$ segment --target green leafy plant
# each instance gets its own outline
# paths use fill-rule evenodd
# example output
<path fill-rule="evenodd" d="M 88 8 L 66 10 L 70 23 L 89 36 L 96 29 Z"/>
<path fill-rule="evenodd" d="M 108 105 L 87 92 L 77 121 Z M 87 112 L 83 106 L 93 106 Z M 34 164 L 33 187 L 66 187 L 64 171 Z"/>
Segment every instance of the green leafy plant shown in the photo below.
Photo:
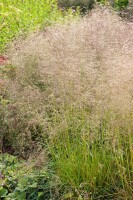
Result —
<path fill-rule="evenodd" d="M 114 4 L 116 9 L 122 9 L 126 7 L 127 7 L 127 6 L 129 2 L 128 0 L 115 0 L 115 4 Z"/>
<path fill-rule="evenodd" d="M 18 159 L 14 156 L 7 154 L 3 154 L 5 155 L 0 155 L 0 186 L 0 199 L 11 200 L 26 200 L 27 198 L 30 200 L 37 200 L 50 199 L 50 197 L 53 192 L 54 195 L 54 191 L 56 186 L 52 183 L 52 179 L 54 180 L 54 175 L 50 168 L 42 166 L 39 170 L 38 170 L 32 166 L 35 161 L 29 162 L 28 166 L 25 161 Z M 52 178 L 51 177 L 52 174 Z"/>

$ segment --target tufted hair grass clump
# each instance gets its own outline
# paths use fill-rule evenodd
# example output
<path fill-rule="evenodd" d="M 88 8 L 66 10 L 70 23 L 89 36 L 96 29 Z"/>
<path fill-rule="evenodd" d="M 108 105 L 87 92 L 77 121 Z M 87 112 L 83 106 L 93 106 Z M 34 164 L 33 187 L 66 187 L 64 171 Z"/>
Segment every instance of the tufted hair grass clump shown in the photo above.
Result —
<path fill-rule="evenodd" d="M 10 144 L 16 154 L 31 154 L 35 149 L 48 148 L 55 171 L 61 182 L 61 199 L 103 199 L 131 200 L 133 188 L 133 122 L 133 98 L 132 94 L 133 90 L 133 24 L 124 21 L 119 17 L 113 11 L 103 7 L 97 7 L 89 15 L 77 21 L 62 25 L 58 25 L 49 28 L 45 31 L 36 33 L 24 40 L 16 41 L 8 52 L 12 65 L 16 66 L 16 77 L 8 80 L 6 88 L 6 97 L 10 102 L 7 106 L 5 115 L 3 124 L 3 140 Z"/>

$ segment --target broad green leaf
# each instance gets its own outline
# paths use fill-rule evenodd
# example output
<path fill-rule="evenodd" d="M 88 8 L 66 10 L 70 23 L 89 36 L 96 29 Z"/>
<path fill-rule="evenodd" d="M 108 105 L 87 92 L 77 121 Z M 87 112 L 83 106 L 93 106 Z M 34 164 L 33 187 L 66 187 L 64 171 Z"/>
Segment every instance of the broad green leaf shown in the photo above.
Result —
<path fill-rule="evenodd" d="M 3 198 L 1 197 L 6 197 L 6 196 L 8 192 L 8 190 L 2 187 L 0 187 L 0 197 Z"/>

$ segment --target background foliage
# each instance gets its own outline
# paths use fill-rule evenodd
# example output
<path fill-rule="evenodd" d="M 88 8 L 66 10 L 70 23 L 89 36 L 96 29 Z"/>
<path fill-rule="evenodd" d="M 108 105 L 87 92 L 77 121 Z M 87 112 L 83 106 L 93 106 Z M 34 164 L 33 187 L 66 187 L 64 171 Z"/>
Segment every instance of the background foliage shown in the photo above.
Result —
<path fill-rule="evenodd" d="M 51 24 L 54 21 L 59 20 L 62 16 L 61 12 L 58 10 L 57 1 L 55 0 L 42 0 L 44 1 L 36 0 L 23 0 L 25 1 L 17 0 L 1 0 L 0 3 L 0 51 L 2 51 L 7 43 L 8 43 L 18 35 L 22 35 L 23 36 L 32 29 L 32 31 L 40 27 L 44 27 Z"/>
<path fill-rule="evenodd" d="M 117 9 L 121 9 L 127 6 L 128 4 L 128 0 L 95 0 L 97 1 L 93 0 L 84 0 L 86 1 L 80 0 L 58 0 L 60 5 L 64 7 L 75 7 L 80 6 L 81 10 L 85 10 L 84 11 L 92 8 L 94 4 L 94 3 L 98 2 L 104 4 L 109 4 L 115 8 Z"/>

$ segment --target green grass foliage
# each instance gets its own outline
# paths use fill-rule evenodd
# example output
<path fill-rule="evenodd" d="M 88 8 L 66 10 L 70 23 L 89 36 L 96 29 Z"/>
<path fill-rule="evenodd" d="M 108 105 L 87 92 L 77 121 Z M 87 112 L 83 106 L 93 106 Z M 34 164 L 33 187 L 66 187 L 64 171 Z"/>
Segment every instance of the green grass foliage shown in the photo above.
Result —
<path fill-rule="evenodd" d="M 65 200 L 66 195 L 70 195 L 72 199 L 100 199 L 102 200 L 107 199 L 111 200 L 116 199 L 132 199 L 133 179 L 133 148 L 132 150 L 133 139 L 131 129 L 132 131 L 132 116 L 125 116 L 128 118 L 121 119 L 123 124 L 118 125 L 120 120 L 120 115 L 119 118 L 113 114 L 106 114 L 105 118 L 101 119 L 99 125 L 93 129 L 93 123 L 89 117 L 89 112 L 87 112 L 85 108 L 81 110 L 73 107 L 65 111 L 60 119 L 54 120 L 57 122 L 52 126 L 61 127 L 56 136 L 56 132 L 54 137 L 50 141 L 49 147 L 54 163 L 55 168 L 57 175 L 61 178 L 62 184 L 65 184 L 67 189 L 71 187 L 70 193 L 64 195 Z M 65 124 L 62 128 L 58 123 Z"/>

